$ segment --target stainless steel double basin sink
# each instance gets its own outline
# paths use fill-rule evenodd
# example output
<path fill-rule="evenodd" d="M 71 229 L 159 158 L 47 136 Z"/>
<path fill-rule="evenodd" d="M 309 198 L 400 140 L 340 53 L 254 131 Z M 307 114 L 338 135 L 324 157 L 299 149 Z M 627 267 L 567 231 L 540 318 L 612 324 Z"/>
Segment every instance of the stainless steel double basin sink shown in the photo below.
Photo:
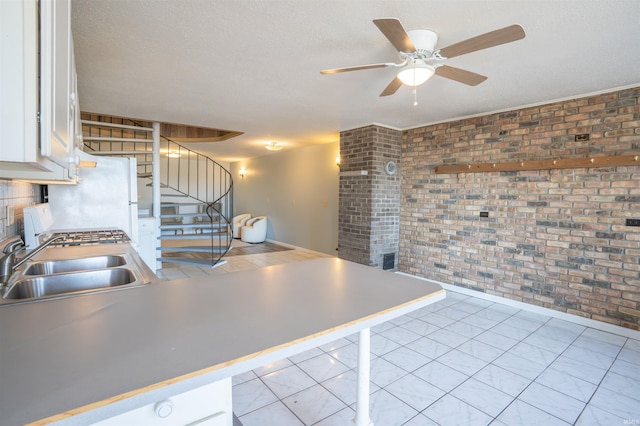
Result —
<path fill-rule="evenodd" d="M 21 268 L 14 273 L 0 301 L 0 305 L 20 303 L 74 296 L 87 293 L 106 291 L 127 288 L 147 284 L 151 281 L 143 274 L 132 256 L 127 252 L 118 254 L 100 255 L 68 259 L 34 261 L 28 262 Z"/>

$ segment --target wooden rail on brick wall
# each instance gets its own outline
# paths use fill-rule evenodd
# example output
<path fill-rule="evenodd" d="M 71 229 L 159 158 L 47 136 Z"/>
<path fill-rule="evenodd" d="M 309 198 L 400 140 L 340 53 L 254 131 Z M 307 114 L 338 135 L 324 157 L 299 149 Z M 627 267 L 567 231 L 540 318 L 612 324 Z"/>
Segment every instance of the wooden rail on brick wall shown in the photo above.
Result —
<path fill-rule="evenodd" d="M 619 166 L 640 165 L 640 156 L 636 154 L 626 155 L 599 156 L 580 158 L 553 159 L 537 160 L 528 160 L 498 163 L 462 164 L 437 166 L 434 173 L 465 173 L 505 171 L 538 170 L 572 168 L 604 167 L 609 166 Z"/>

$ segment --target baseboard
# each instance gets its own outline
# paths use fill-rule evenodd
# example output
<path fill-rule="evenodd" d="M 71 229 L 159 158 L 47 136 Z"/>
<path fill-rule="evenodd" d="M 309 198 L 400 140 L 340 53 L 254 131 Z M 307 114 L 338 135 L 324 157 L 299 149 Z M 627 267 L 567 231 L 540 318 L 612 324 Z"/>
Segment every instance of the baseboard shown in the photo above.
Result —
<path fill-rule="evenodd" d="M 567 321 L 587 327 L 633 339 L 640 340 L 640 331 L 634 330 L 620 326 L 606 323 L 601 321 L 585 318 L 575 315 L 529 304 L 524 302 L 517 301 L 468 289 L 413 275 L 401 272 L 396 273 L 440 285 L 447 291 L 450 291 L 505 305 Z"/>

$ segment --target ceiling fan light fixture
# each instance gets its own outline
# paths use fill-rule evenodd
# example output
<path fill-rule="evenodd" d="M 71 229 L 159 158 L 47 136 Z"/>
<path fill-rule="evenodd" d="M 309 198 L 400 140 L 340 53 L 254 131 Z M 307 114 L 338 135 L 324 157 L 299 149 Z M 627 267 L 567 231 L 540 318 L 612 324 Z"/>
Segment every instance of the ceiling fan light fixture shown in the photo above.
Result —
<path fill-rule="evenodd" d="M 406 66 L 398 72 L 397 76 L 400 81 L 405 85 L 413 87 L 418 86 L 426 82 L 435 72 L 435 68 L 430 65 L 422 63 L 414 63 Z"/>

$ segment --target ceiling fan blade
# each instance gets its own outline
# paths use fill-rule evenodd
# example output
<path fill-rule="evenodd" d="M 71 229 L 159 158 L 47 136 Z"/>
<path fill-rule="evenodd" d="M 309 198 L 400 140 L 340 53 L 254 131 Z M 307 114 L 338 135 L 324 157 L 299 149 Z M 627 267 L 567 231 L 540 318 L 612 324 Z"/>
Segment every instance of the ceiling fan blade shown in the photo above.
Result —
<path fill-rule="evenodd" d="M 403 84 L 399 78 L 395 77 L 387 87 L 381 92 L 380 97 L 385 96 L 393 95 L 402 85 Z"/>
<path fill-rule="evenodd" d="M 440 55 L 446 58 L 451 58 L 457 56 L 488 48 L 515 41 L 525 37 L 525 33 L 523 29 L 520 25 L 512 25 L 507 27 L 489 32 L 457 43 L 439 50 Z"/>
<path fill-rule="evenodd" d="M 380 68 L 384 68 L 392 66 L 398 66 L 393 63 L 380 63 L 378 64 L 373 64 L 358 66 L 348 67 L 344 68 L 332 69 L 320 71 L 321 74 L 327 75 L 345 72 L 361 70 Z"/>
<path fill-rule="evenodd" d="M 416 51 L 416 48 L 405 30 L 399 20 L 395 18 L 385 18 L 381 19 L 375 19 L 373 22 L 399 52 L 411 53 Z"/>
<path fill-rule="evenodd" d="M 439 76 L 457 81 L 471 86 L 475 86 L 481 83 L 487 79 L 487 77 L 482 75 L 461 69 L 445 65 L 443 65 L 435 69 L 435 74 L 439 75 Z"/>

